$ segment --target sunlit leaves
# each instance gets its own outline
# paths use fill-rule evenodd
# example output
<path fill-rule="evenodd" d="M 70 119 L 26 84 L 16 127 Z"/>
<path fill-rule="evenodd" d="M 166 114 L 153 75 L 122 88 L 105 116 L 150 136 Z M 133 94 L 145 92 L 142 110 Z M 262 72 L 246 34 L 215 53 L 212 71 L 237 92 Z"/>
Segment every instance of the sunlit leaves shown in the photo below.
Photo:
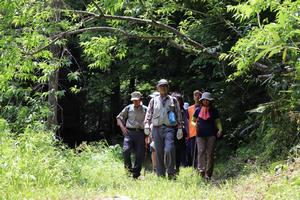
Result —
<path fill-rule="evenodd" d="M 104 9 L 104 11 L 105 13 L 114 15 L 115 14 L 123 8 L 123 5 L 124 1 L 122 0 L 97 0 L 93 1 L 101 8 L 102 6 Z M 100 13 L 98 11 L 97 7 L 94 4 L 90 3 L 88 9 L 89 11 L 98 12 L 99 15 Z"/>
<path fill-rule="evenodd" d="M 291 2 L 288 0 L 279 5 L 277 0 L 272 1 L 249 1 L 246 3 L 233 8 L 235 9 L 237 13 L 243 13 L 246 18 L 248 12 L 240 10 L 243 6 L 250 7 L 258 12 L 268 8 L 277 9 L 276 22 L 264 25 L 263 28 L 255 28 L 245 37 L 239 40 L 231 50 L 233 59 L 231 64 L 237 67 L 237 71 L 234 75 L 238 76 L 247 72 L 254 63 L 264 58 L 267 59 L 272 59 L 276 56 L 280 58 L 284 62 L 292 61 L 299 52 L 299 46 L 297 45 L 300 41 L 296 35 L 299 35 L 298 31 L 299 27 L 299 20 L 292 16 L 296 16 L 299 11 L 300 2 Z"/>
<path fill-rule="evenodd" d="M 83 42 L 81 44 L 84 48 L 84 52 L 87 59 L 91 61 L 91 64 L 89 64 L 90 69 L 91 68 L 99 68 L 104 70 L 108 68 L 115 58 L 120 59 L 124 58 L 126 54 L 126 46 L 122 45 L 117 46 L 117 39 L 113 37 L 92 37 L 89 41 Z"/>
<path fill-rule="evenodd" d="M 256 15 L 256 14 L 266 10 L 269 9 L 272 11 L 277 10 L 281 2 L 280 0 L 248 0 L 246 3 L 242 3 L 235 6 L 227 6 L 228 11 L 231 11 L 235 13 L 234 16 L 236 18 L 242 20 L 240 21 L 247 19 Z"/>
<path fill-rule="evenodd" d="M 76 81 L 79 81 L 80 79 L 80 73 L 77 71 L 73 72 L 68 73 L 68 75 L 67 76 L 69 81 L 74 81 L 72 80 Z"/>
<path fill-rule="evenodd" d="M 80 92 L 82 88 L 81 87 L 79 88 L 78 89 L 77 85 L 74 86 L 70 88 L 70 89 L 72 93 L 76 94 Z"/>

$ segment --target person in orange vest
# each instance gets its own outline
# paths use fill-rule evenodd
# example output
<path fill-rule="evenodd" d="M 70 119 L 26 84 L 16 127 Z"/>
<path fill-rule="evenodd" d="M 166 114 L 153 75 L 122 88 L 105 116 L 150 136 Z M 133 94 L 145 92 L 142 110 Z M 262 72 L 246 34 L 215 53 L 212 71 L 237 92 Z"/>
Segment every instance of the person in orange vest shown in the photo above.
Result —
<path fill-rule="evenodd" d="M 197 167 L 196 156 L 197 151 L 196 150 L 196 134 L 197 136 L 196 127 L 192 124 L 193 120 L 192 122 L 193 115 L 197 107 L 198 108 L 200 105 L 200 99 L 202 94 L 199 90 L 195 90 L 193 93 L 194 104 L 188 107 L 188 124 L 189 124 L 187 133 L 188 132 L 186 140 L 187 149 L 186 147 L 187 159 L 187 165 Z"/>

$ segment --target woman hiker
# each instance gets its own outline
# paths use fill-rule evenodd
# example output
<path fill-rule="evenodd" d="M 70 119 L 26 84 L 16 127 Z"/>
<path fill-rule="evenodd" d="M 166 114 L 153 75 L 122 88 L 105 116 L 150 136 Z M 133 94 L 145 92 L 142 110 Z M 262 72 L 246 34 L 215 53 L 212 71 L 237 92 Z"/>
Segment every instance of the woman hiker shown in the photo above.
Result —
<path fill-rule="evenodd" d="M 187 129 L 188 123 L 187 116 L 187 112 L 184 108 L 184 103 L 183 98 L 181 94 L 176 92 L 174 92 L 170 95 L 176 98 L 179 103 L 179 105 L 182 117 L 182 122 L 183 128 L 182 126 L 183 133 L 183 137 L 180 139 L 175 138 L 175 156 L 176 160 L 175 165 L 175 170 L 177 175 L 179 174 L 179 170 L 180 166 L 187 166 L 186 155 L 186 145 L 185 141 L 187 136 Z"/>
<path fill-rule="evenodd" d="M 196 123 L 197 135 L 196 139 L 197 147 L 197 169 L 201 176 L 207 180 L 210 180 L 213 173 L 214 161 L 214 152 L 216 140 L 217 138 L 221 137 L 222 133 L 222 127 L 218 110 L 214 108 L 212 104 L 213 99 L 210 92 L 204 92 L 200 100 L 200 107 L 197 108 L 193 116 L 193 122 Z"/>

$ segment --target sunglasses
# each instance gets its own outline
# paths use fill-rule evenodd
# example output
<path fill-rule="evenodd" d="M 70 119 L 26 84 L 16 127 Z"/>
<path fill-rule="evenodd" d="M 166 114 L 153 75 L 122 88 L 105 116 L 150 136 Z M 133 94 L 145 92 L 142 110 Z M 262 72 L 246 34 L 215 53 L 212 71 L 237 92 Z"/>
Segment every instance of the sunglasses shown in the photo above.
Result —
<path fill-rule="evenodd" d="M 159 87 L 168 87 L 168 85 L 166 84 L 161 84 L 163 85 L 159 85 Z"/>

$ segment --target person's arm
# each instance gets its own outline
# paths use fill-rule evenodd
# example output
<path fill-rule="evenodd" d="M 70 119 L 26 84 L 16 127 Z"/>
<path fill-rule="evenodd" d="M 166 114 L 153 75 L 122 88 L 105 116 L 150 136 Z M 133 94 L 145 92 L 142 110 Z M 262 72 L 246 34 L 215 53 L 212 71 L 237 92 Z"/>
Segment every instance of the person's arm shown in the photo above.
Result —
<path fill-rule="evenodd" d="M 218 130 L 217 135 L 217 137 L 221 137 L 222 135 L 222 131 L 223 131 L 221 122 L 220 118 L 216 118 L 218 119 L 215 119 L 215 124 Z"/>
<path fill-rule="evenodd" d="M 145 134 L 148 135 L 150 134 L 150 126 L 152 118 L 153 112 L 154 98 L 152 98 L 149 103 L 145 117 L 144 124 Z"/>
<path fill-rule="evenodd" d="M 117 124 L 121 129 L 122 132 L 125 136 L 128 133 L 128 129 L 126 128 L 124 124 L 125 122 L 128 117 L 128 107 L 126 106 L 119 114 L 116 118 L 117 120 Z"/>
<path fill-rule="evenodd" d="M 149 103 L 145 117 L 144 123 L 145 125 L 145 127 L 150 128 L 151 120 L 152 120 L 153 110 L 154 98 L 152 98 Z"/>
<path fill-rule="evenodd" d="M 215 110 L 214 114 L 215 112 L 215 124 L 218 130 L 217 135 L 218 138 L 222 136 L 222 132 L 223 130 L 220 118 L 220 115 L 218 110 Z"/>
<path fill-rule="evenodd" d="M 195 112 L 194 113 L 192 118 L 192 122 L 191 122 L 193 126 L 196 126 L 196 122 L 200 111 L 200 108 L 196 108 Z"/>
<path fill-rule="evenodd" d="M 180 106 L 178 101 L 174 98 L 173 101 L 174 99 L 175 103 L 174 101 L 176 109 L 177 121 L 178 129 L 182 129 L 183 127 L 183 120 L 181 111 Z"/>

